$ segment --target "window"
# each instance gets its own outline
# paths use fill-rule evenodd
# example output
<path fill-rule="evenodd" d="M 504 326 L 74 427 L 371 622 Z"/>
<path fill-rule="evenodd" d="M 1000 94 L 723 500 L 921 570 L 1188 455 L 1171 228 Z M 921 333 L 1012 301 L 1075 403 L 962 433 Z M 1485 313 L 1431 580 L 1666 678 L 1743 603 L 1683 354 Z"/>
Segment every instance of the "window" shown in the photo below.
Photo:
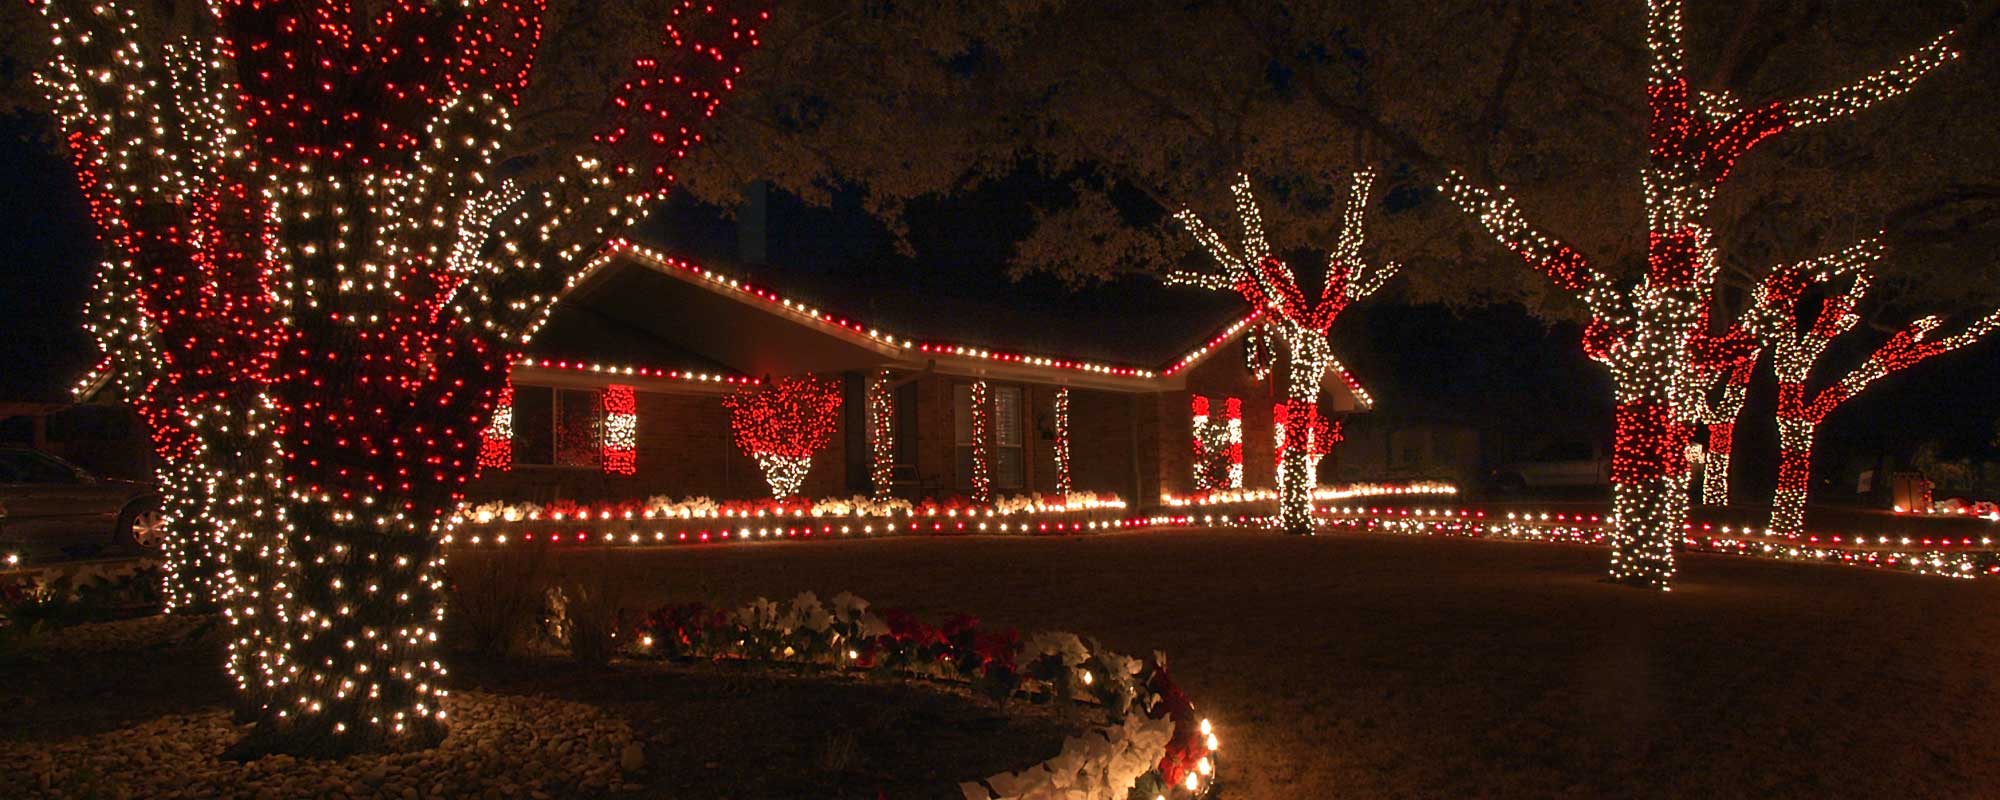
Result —
<path fill-rule="evenodd" d="M 603 419 L 602 402 L 599 391 L 582 389 L 561 389 L 517 385 L 513 391 L 514 464 L 593 468 L 600 468 L 603 449 Z"/>
<path fill-rule="evenodd" d="M 991 429 L 995 438 L 991 450 L 993 462 L 990 466 L 994 489 L 1019 489 L 1025 485 L 1025 463 L 1023 409 L 1023 389 L 1015 386 L 992 387 L 989 393 L 992 403 Z"/>
<path fill-rule="evenodd" d="M 894 447 L 893 464 L 900 470 L 906 467 L 913 478 L 918 455 L 918 381 L 911 381 L 895 388 L 893 396 L 893 418 L 892 436 Z"/>
<path fill-rule="evenodd" d="M 31 484 L 76 484 L 82 482 L 82 478 L 77 471 L 64 463 L 38 453 L 22 450 L 0 452 L 0 475 L 5 475 L 8 482 Z"/>
<path fill-rule="evenodd" d="M 1023 405 L 1023 390 L 1016 386 L 994 386 L 989 384 L 988 452 L 989 456 L 988 473 L 994 490 L 1019 489 L 1025 485 L 1025 463 Z M 973 453 L 971 389 L 970 384 L 956 384 L 954 388 L 953 400 L 958 488 L 970 491 L 973 469 Z"/>

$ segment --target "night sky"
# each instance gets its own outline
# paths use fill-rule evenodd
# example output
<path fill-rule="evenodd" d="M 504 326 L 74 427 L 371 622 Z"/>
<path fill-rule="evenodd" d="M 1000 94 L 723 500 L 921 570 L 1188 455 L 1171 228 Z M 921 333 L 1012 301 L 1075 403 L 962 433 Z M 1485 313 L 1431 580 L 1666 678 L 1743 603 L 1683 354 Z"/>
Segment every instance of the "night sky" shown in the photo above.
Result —
<path fill-rule="evenodd" d="M 1400 304 L 1393 289 L 1344 318 L 1334 333 L 1339 354 L 1381 400 L 1380 409 L 1403 418 L 1468 423 L 1502 439 L 1526 440 L 1538 435 L 1609 440 L 1609 380 L 1578 351 L 1576 326 L 1533 320 L 1519 308 L 1506 306 L 1462 310 Z M 742 271 L 782 292 L 787 286 L 865 284 L 872 292 L 921 290 L 1028 308 L 1061 308 L 1081 302 L 1069 289 L 1050 279 L 1010 280 L 1001 268 L 1013 239 L 1026 229 L 1031 186 L 1012 184 L 985 193 L 939 201 L 916 211 L 916 257 L 899 255 L 888 232 L 851 203 L 816 209 L 780 194 L 771 200 L 769 266 L 733 265 L 737 231 L 723 210 L 683 201 L 667 203 L 642 234 L 670 251 Z M 0 271 L 0 400 L 57 400 L 94 359 L 93 345 L 79 327 L 98 251 L 71 174 L 48 143 L 33 138 L 38 125 L 19 116 L 0 118 L 0 216 L 12 234 L 0 240 L 6 269 Z M 1878 456 L 1904 460 L 1921 442 L 1939 441 L 1948 457 L 1994 458 L 2000 413 L 2000 343 L 1989 341 L 1885 380 L 1829 419 L 1816 460 L 1823 467 L 1842 462 L 1871 462 Z M 1738 436 L 1742 462 L 1769 461 L 1776 435 L 1768 416 L 1772 391 L 1767 369 L 1760 375 Z M 1742 490 L 1753 496 L 1769 493 L 1768 468 L 1752 468 Z M 914 334 L 957 329 L 945 320 L 902 319 Z M 806 298 L 866 320 L 871 310 L 800 292 Z M 1115 355 L 1116 341 L 1077 344 L 1094 358 Z M 1114 287 L 1086 291 L 1095 303 L 1116 295 Z M 1161 330 L 1187 328 L 1186 320 L 1161 318 Z"/>

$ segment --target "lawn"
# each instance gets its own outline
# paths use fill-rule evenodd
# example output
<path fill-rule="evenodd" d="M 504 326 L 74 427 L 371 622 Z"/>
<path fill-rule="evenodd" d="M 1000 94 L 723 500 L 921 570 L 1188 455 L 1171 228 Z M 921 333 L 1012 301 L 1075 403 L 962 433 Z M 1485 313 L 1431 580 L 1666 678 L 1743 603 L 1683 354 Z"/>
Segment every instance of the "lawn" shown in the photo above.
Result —
<path fill-rule="evenodd" d="M 1222 730 L 1228 797 L 1967 796 L 2000 792 L 2000 703 L 1994 703 L 1994 669 L 2000 658 L 2000 584 L 1700 555 L 1685 557 L 1675 591 L 1664 596 L 1600 583 L 1606 552 L 1577 546 L 1370 536 L 1287 537 L 1247 532 L 1189 530 L 1067 538 L 925 538 L 567 552 L 558 566 L 567 571 L 607 572 L 641 584 L 646 599 L 724 602 L 850 590 L 876 602 L 938 615 L 965 610 L 997 624 L 1071 630 L 1127 652 L 1164 649 L 1182 685 Z"/>

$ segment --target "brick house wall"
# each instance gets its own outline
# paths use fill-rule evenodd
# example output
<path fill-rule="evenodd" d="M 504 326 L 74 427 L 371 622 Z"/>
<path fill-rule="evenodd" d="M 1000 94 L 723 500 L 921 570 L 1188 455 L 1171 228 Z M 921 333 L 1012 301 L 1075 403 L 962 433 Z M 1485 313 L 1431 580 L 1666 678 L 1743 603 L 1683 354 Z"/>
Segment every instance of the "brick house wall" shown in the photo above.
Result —
<path fill-rule="evenodd" d="M 757 463 L 734 445 L 729 412 L 722 404 L 722 395 L 639 391 L 635 393 L 638 415 L 636 435 L 636 474 L 628 476 L 605 474 L 599 469 L 518 464 L 506 471 L 487 470 L 468 487 L 468 497 L 475 502 L 494 499 L 545 501 L 559 499 L 583 501 L 639 499 L 660 494 L 676 497 L 752 498 L 769 496 L 769 488 Z M 844 419 L 838 423 L 826 447 L 816 454 L 802 490 L 809 498 L 846 494 Z"/>
<path fill-rule="evenodd" d="M 1211 402 L 1234 396 L 1242 401 L 1244 436 L 1244 482 L 1246 488 L 1275 488 L 1275 446 L 1273 406 L 1283 398 L 1275 377 L 1259 382 L 1244 364 L 1244 343 L 1239 339 L 1209 356 L 1190 370 L 1187 377 L 1188 390 L 1174 393 L 1174 413 L 1166 417 L 1178 427 L 1172 428 L 1174 459 L 1169 489 L 1179 493 L 1192 492 L 1192 397 L 1197 394 L 1211 398 Z M 1326 475 L 1331 456 L 1322 465 L 1321 473 Z"/>
<path fill-rule="evenodd" d="M 1215 400 L 1233 396 L 1243 401 L 1245 487 L 1270 489 L 1274 484 L 1272 407 L 1278 394 L 1274 381 L 1256 381 L 1243 364 L 1243 344 L 1238 340 L 1191 367 L 1183 390 L 1132 393 L 1076 388 L 1070 389 L 1071 486 L 1080 491 L 1116 493 L 1138 508 L 1156 507 L 1163 493 L 1185 494 L 1193 492 L 1191 398 L 1197 393 Z M 508 472 L 489 471 L 467 489 L 472 500 L 627 500 L 662 494 L 673 497 L 759 498 L 768 496 L 768 486 L 755 462 L 735 447 L 722 394 L 637 391 L 637 475 L 609 476 L 595 469 L 518 465 Z M 921 374 L 896 395 L 899 403 L 915 398 L 914 431 L 896 429 L 897 439 L 915 434 L 914 463 L 899 471 L 898 494 L 912 499 L 967 494 L 956 456 L 954 390 L 974 380 L 966 376 Z M 995 380 L 988 385 L 1022 389 L 1024 484 L 1019 489 L 996 487 L 996 493 L 1054 492 L 1055 385 Z M 847 427 L 865 423 L 865 415 L 842 412 L 826 447 L 816 454 L 802 490 L 806 497 L 844 496 L 867 491 L 869 456 L 848 459 L 849 446 L 865 449 L 865 436 L 848 436 Z M 1335 476 L 1340 446 L 1321 466 L 1322 480 Z"/>

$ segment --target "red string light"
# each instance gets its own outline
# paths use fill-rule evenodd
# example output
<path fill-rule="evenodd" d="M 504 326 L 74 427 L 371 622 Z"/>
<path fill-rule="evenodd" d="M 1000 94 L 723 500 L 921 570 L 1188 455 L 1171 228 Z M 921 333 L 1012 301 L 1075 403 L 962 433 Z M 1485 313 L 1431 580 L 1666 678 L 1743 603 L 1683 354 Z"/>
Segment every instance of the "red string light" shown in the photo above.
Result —
<path fill-rule="evenodd" d="M 369 19 L 346 0 L 222 0 L 171 45 L 154 46 L 143 15 L 117 0 L 39 2 L 57 50 L 40 75 L 66 131 L 80 181 L 110 251 L 92 322 L 118 381 L 156 430 L 170 465 L 220 494 L 200 502 L 185 482 L 168 484 L 169 506 L 206 508 L 229 545 L 222 580 L 232 632 L 229 663 L 261 747 L 339 752 L 440 737 L 443 666 L 434 656 L 440 565 L 434 549 L 466 480 L 503 458 L 490 416 L 505 405 L 506 373 L 522 342 L 607 238 L 671 181 L 670 169 L 735 79 L 763 13 L 738 13 L 735 3 L 682 1 L 671 7 L 657 54 L 639 60 L 604 125 L 610 132 L 579 148 L 544 186 L 517 187 L 496 169 L 515 134 L 510 119 L 540 42 L 540 0 L 474 0 L 452 4 L 389 0 Z"/>
<path fill-rule="evenodd" d="M 636 474 L 637 403 L 634 388 L 628 385 L 613 384 L 605 387 L 602 394 L 603 430 L 602 470 L 607 474 L 630 476 Z"/>
<path fill-rule="evenodd" d="M 1923 75 L 1956 56 L 1942 36 L 1895 66 L 1826 94 L 1747 107 L 1726 92 L 1693 91 L 1687 79 L 1681 40 L 1681 0 L 1650 0 L 1646 17 L 1650 72 L 1645 88 L 1650 117 L 1647 131 L 1649 160 L 1641 175 L 1647 214 L 1647 271 L 1636 283 L 1619 285 L 1568 244 L 1530 225 L 1511 198 L 1475 185 L 1457 172 L 1449 175 L 1443 190 L 1509 249 L 1583 302 L 1592 319 L 1584 330 L 1583 351 L 1611 369 L 1616 405 L 1612 578 L 1636 585 L 1668 590 L 1674 573 L 1674 547 L 1689 506 L 1688 447 L 1694 425 L 1717 418 L 1706 397 L 1717 376 L 1757 354 L 1756 344 L 1736 331 L 1711 338 L 1708 329 L 1715 297 L 1717 262 L 1708 215 L 1715 194 L 1744 154 L 1776 134 L 1846 115 L 1908 90 Z"/>
<path fill-rule="evenodd" d="M 834 381 L 804 376 L 781 378 L 759 388 L 741 390 L 724 398 L 724 404 L 731 412 L 731 423 L 735 441 L 740 450 L 758 461 L 776 497 L 784 498 L 798 495 L 814 454 L 827 444 L 836 425 L 842 401 L 839 385 Z"/>

